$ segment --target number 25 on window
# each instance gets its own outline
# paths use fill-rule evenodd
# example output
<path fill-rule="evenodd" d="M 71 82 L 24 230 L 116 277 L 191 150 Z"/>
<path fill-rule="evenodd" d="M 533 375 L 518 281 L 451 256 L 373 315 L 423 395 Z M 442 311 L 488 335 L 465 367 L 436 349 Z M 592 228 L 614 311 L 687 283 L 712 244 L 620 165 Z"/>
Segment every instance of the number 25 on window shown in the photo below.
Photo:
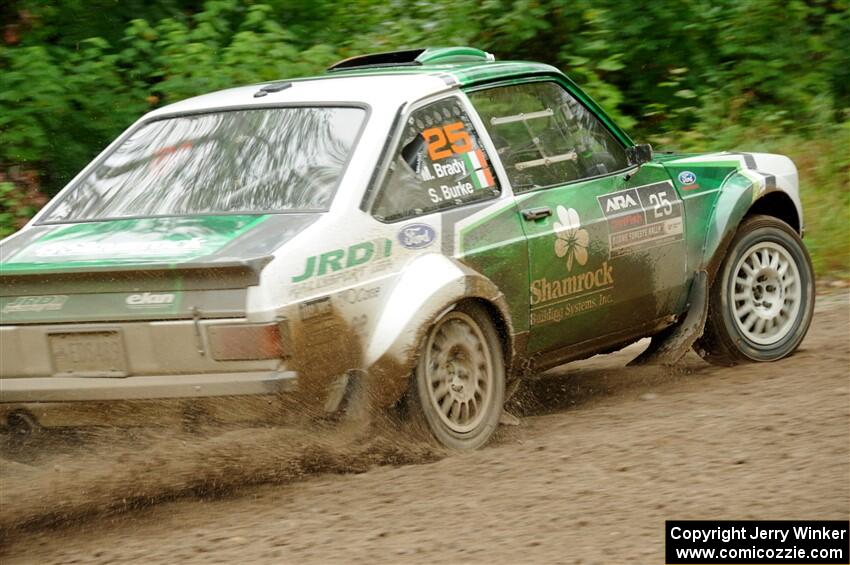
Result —
<path fill-rule="evenodd" d="M 462 122 L 456 122 L 440 127 L 435 127 L 424 130 L 423 134 L 428 146 L 428 153 L 431 160 L 434 161 L 450 157 L 454 154 L 466 153 L 474 149 L 471 138 L 466 131 Z"/>

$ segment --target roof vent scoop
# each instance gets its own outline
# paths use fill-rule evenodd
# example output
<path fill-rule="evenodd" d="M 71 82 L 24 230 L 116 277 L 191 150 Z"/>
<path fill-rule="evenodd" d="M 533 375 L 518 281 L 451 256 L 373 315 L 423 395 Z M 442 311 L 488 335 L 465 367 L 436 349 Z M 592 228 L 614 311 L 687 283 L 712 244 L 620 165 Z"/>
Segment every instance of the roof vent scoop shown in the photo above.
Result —
<path fill-rule="evenodd" d="M 432 65 L 467 63 L 483 63 L 495 61 L 495 57 L 491 54 L 481 50 L 469 47 L 444 47 L 442 48 L 432 48 L 416 49 L 370 54 L 352 57 L 338 62 L 327 69 L 332 72 L 354 69 Z"/>

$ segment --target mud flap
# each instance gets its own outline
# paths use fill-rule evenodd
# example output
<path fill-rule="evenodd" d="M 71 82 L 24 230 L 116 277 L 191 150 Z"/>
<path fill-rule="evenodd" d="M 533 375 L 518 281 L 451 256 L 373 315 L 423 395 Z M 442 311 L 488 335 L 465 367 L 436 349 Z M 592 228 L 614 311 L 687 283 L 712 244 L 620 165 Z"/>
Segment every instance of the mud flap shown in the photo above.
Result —
<path fill-rule="evenodd" d="M 349 388 L 353 381 L 349 373 L 347 372 L 336 378 L 331 385 L 324 406 L 324 411 L 329 414 L 337 413 L 344 405 L 343 400 L 350 395 Z"/>
<path fill-rule="evenodd" d="M 629 366 L 640 365 L 673 365 L 682 359 L 695 342 L 703 333 L 708 311 L 708 278 L 706 270 L 701 270 L 696 273 L 690 290 L 689 301 L 690 306 L 685 317 L 675 325 L 652 337 L 650 344 L 645 351 L 628 363 Z"/>
<path fill-rule="evenodd" d="M 510 400 L 518 390 L 521 383 L 526 377 L 526 373 L 531 373 L 529 367 L 523 367 L 521 376 L 516 376 L 509 381 L 505 393 L 505 401 L 499 421 L 499 425 L 506 426 L 520 426 L 520 418 L 507 411 L 507 406 Z"/>
<path fill-rule="evenodd" d="M 369 417 L 372 405 L 367 390 L 366 375 L 365 371 L 358 369 L 352 369 L 336 379 L 327 398 L 324 409 L 328 415 L 345 420 L 363 420 Z"/>
<path fill-rule="evenodd" d="M 506 426 L 520 426 L 520 419 L 516 416 L 510 413 L 505 410 L 503 410 L 499 420 L 499 425 Z"/>

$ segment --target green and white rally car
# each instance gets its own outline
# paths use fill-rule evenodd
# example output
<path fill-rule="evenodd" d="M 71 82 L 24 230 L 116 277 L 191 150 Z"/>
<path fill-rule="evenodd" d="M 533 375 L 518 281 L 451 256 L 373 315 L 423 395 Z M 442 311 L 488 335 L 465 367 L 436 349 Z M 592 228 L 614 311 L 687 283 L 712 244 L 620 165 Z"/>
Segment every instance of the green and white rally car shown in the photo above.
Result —
<path fill-rule="evenodd" d="M 290 393 L 331 411 L 338 407 L 348 383 L 358 382 L 376 405 L 408 401 L 409 410 L 446 446 L 472 449 L 487 441 L 499 421 L 506 397 L 521 377 L 571 360 L 611 351 L 648 336 L 654 338 L 639 362 L 675 363 L 692 345 L 708 361 L 724 364 L 778 360 L 797 349 L 810 324 L 814 302 L 812 267 L 802 240 L 803 224 L 796 167 L 784 156 L 757 153 L 659 154 L 634 142 L 596 104 L 560 71 L 544 64 L 500 61 L 473 48 L 430 48 L 357 57 L 340 62 L 318 77 L 235 88 L 179 102 L 145 115 L 89 165 L 22 230 L 0 243 L 0 416 L 9 426 L 61 424 L 63 412 L 85 403 Z"/>

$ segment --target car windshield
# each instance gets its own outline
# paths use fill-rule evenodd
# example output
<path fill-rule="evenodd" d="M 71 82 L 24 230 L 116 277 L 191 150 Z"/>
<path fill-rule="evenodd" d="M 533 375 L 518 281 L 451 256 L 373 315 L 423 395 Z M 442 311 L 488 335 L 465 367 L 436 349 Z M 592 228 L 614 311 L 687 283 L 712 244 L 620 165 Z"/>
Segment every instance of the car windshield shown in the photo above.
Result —
<path fill-rule="evenodd" d="M 352 107 L 284 107 L 220 112 L 174 117 L 150 122 L 137 129 L 62 196 L 57 201 L 43 220 L 48 222 L 79 221 L 146 216 L 162 216 L 281 211 L 320 211 L 328 208 L 364 121 L 365 110 Z"/>

